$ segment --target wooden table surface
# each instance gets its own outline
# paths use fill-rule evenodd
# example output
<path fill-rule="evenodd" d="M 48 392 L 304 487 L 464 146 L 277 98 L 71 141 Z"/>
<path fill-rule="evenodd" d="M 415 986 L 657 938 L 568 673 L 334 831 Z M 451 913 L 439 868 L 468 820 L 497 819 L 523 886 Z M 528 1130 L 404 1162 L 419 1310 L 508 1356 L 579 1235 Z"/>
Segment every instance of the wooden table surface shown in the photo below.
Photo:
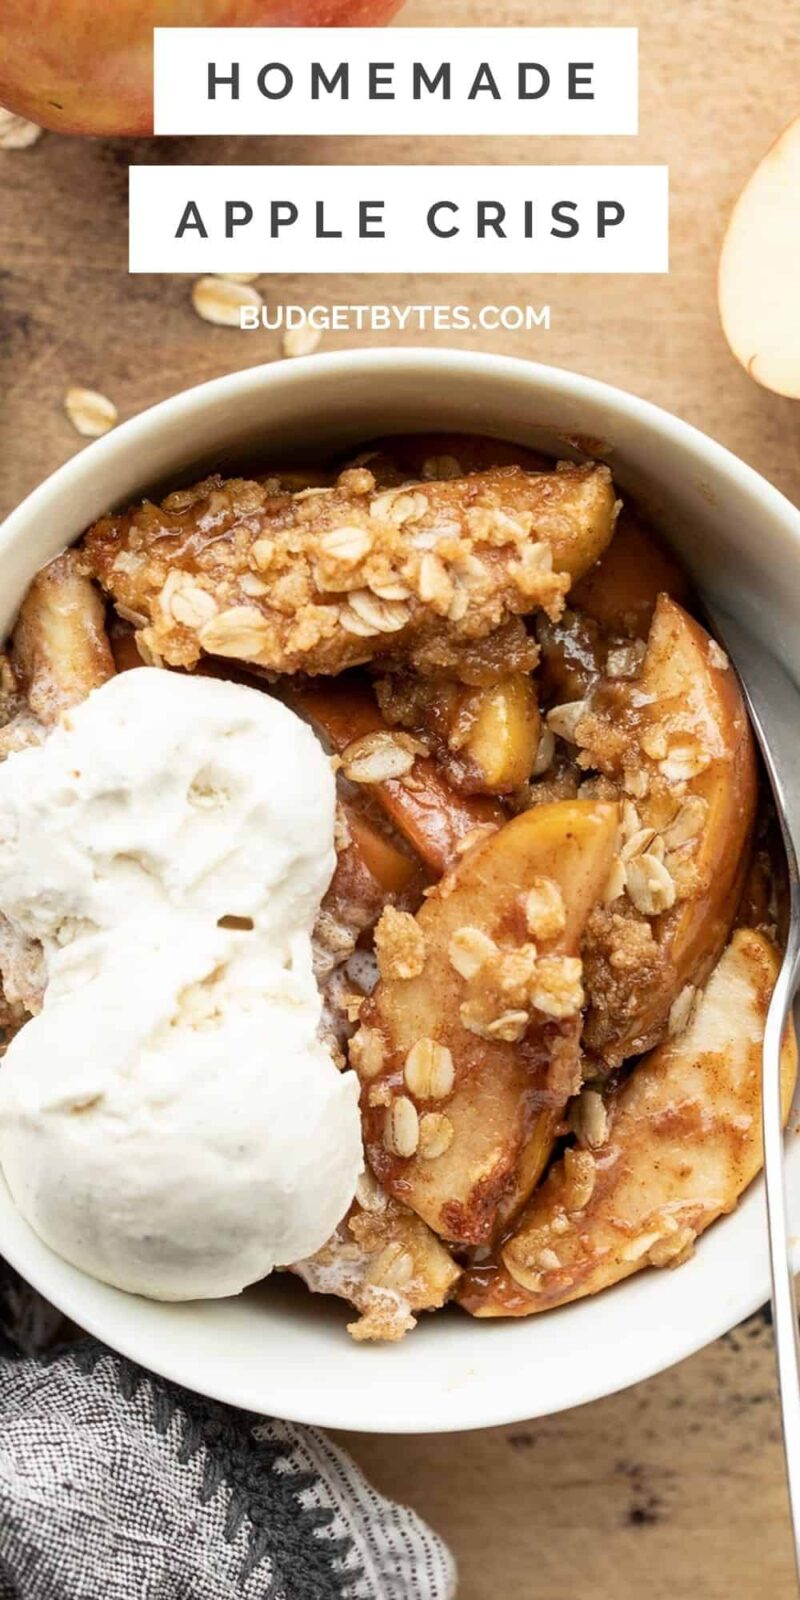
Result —
<path fill-rule="evenodd" d="M 713 434 L 800 500 L 800 409 L 755 387 L 732 362 L 718 328 L 714 292 L 715 262 L 727 212 L 753 164 L 797 107 L 797 39 L 790 8 L 779 0 L 573 0 L 570 8 L 542 0 L 533 16 L 523 1 L 500 0 L 491 13 L 477 0 L 412 0 L 402 17 L 407 23 L 616 23 L 640 26 L 641 130 L 638 140 L 384 141 L 367 153 L 374 161 L 669 161 L 672 193 L 672 272 L 655 278 L 421 279 L 394 277 L 278 280 L 264 287 L 272 303 L 434 302 L 551 303 L 551 331 L 452 336 L 450 342 L 523 355 L 594 374 L 657 401 Z M 641 1600 L 749 1600 L 762 1595 L 783 1600 L 794 1594 L 769 1326 L 760 1316 L 683 1365 L 628 1392 L 560 1417 L 461 1437 L 387 1439 L 349 1435 L 346 1443 L 380 1487 L 413 1503 L 450 1539 L 461 1564 L 461 1600 Z M 60 408 L 64 390 L 75 383 L 99 388 L 115 400 L 123 418 L 191 383 L 281 355 L 277 334 L 213 329 L 192 313 L 187 280 L 126 276 L 126 186 L 129 161 L 360 161 L 365 153 L 357 140 L 90 142 L 48 136 L 26 152 L 0 152 L 0 514 L 81 446 Z M 329 335 L 323 348 L 355 344 L 366 336 Z"/>

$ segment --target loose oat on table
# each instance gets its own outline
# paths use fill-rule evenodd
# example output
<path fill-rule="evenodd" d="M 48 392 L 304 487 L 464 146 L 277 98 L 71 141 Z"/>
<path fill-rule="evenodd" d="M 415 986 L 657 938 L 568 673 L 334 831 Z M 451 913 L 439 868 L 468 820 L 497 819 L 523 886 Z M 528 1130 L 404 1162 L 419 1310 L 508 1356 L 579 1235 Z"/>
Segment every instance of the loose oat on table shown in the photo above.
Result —
<path fill-rule="evenodd" d="M 285 358 L 292 358 L 306 356 L 314 352 L 318 347 L 321 341 L 321 332 L 306 322 L 296 328 L 287 330 L 282 337 L 282 353 Z"/>
<path fill-rule="evenodd" d="M 73 385 L 66 393 L 64 399 L 64 409 L 68 418 L 78 433 L 83 437 L 94 438 L 100 437 L 111 430 L 118 422 L 118 411 L 113 402 L 106 396 L 98 391 Z"/>
<path fill-rule="evenodd" d="M 241 328 L 240 311 L 246 307 L 260 309 L 263 303 L 260 293 L 251 285 L 230 277 L 206 276 L 197 280 L 193 286 L 191 296 L 194 310 L 201 319 L 214 325 Z"/>
<path fill-rule="evenodd" d="M 29 148 L 38 141 L 44 130 L 37 124 L 0 107 L 0 149 L 17 150 Z"/>

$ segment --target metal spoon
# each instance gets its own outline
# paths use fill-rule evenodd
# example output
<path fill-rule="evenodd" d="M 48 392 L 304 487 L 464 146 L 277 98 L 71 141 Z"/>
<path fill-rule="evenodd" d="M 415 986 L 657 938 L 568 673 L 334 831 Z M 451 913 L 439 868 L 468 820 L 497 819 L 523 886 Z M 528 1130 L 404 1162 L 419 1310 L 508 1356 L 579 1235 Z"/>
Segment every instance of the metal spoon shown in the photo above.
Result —
<path fill-rule="evenodd" d="M 707 613 L 738 675 L 773 793 L 786 853 L 789 891 L 789 922 L 786 947 L 767 1016 L 762 1055 L 762 1122 L 775 1344 L 787 1477 L 798 1581 L 800 1585 L 800 1346 L 795 1288 L 790 1256 L 789 1229 L 784 1173 L 784 1146 L 780 1061 L 782 1039 L 800 981 L 800 875 L 797 864 L 800 839 L 800 698 L 797 687 L 780 664 L 739 623 L 706 604 Z"/>

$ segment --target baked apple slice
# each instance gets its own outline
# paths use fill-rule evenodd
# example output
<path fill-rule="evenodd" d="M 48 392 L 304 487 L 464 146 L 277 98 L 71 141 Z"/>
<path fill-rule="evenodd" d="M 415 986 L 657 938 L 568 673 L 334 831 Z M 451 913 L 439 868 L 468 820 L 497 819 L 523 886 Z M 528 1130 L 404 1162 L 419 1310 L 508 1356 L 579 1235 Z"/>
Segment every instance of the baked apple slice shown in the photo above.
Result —
<path fill-rule="evenodd" d="M 204 654 L 231 660 L 271 673 L 334 674 L 368 661 L 410 662 L 425 671 L 443 667 L 462 644 L 489 637 L 511 617 L 543 610 L 558 616 L 570 584 L 593 565 L 612 538 L 618 506 L 607 466 L 561 464 L 553 472 L 533 473 L 511 466 L 451 479 L 380 491 L 367 467 L 342 472 L 334 487 L 305 489 L 293 496 L 256 481 L 213 478 L 169 496 L 160 507 L 146 501 L 128 512 L 106 516 L 85 534 L 79 555 L 87 576 L 97 578 L 124 615 L 136 617 L 138 643 L 155 663 L 192 669 Z"/>
<path fill-rule="evenodd" d="M 420 863 L 379 830 L 356 804 L 340 800 L 337 813 L 336 840 L 336 865 L 332 879 L 321 903 L 314 930 L 315 973 L 320 982 L 352 955 L 361 934 L 377 921 L 387 903 L 415 907 L 419 904 L 426 881 Z"/>
<path fill-rule="evenodd" d="M 356 1341 L 397 1341 L 415 1325 L 419 1311 L 438 1309 L 451 1297 L 461 1270 L 442 1243 L 416 1215 L 384 1194 L 370 1173 L 364 1173 L 359 1181 L 357 1199 L 329 1241 L 312 1257 L 294 1265 L 293 1270 L 313 1292 L 333 1294 L 348 1300 L 360 1314 L 358 1320 L 347 1327 Z"/>
<path fill-rule="evenodd" d="M 471 724 L 462 747 L 464 757 L 475 770 L 477 788 L 496 794 L 510 793 L 521 787 L 530 777 L 534 767 L 541 734 L 541 721 L 534 684 L 529 676 L 519 673 L 508 673 L 491 687 L 478 691 Z"/>
<path fill-rule="evenodd" d="M 341 811 L 352 849 L 357 852 L 366 869 L 385 895 L 420 898 L 424 885 L 419 862 L 408 849 L 403 848 L 378 827 L 356 803 L 342 802 Z"/>
<path fill-rule="evenodd" d="M 488 797 L 459 795 L 451 788 L 433 760 L 415 751 L 413 739 L 388 727 L 367 684 L 346 676 L 329 685 L 317 682 L 288 690 L 287 702 L 311 723 L 337 754 L 352 753 L 363 758 L 352 771 L 365 775 L 355 781 L 366 781 L 386 815 L 432 873 L 441 874 L 455 858 L 460 843 L 477 828 L 498 827 L 505 818 L 500 804 Z M 381 771 L 381 756 L 400 769 L 395 777 L 369 777 Z"/>
<path fill-rule="evenodd" d="M 761 1047 L 769 1003 L 780 963 L 776 949 L 762 934 L 740 928 L 720 960 L 688 1026 L 641 1062 L 609 1102 L 605 1137 L 596 1149 L 568 1149 L 529 1202 L 515 1231 L 500 1252 L 500 1265 L 470 1270 L 458 1297 L 467 1310 L 479 1317 L 527 1315 L 595 1293 L 648 1266 L 677 1265 L 691 1253 L 696 1239 L 717 1217 L 730 1211 L 761 1168 Z M 786 1035 L 782 1056 L 784 1115 L 788 1115 L 796 1074 L 797 1050 L 793 1025 Z"/>
<path fill-rule="evenodd" d="M 664 594 L 685 605 L 689 591 L 686 577 L 668 551 L 649 530 L 644 527 L 626 506 L 620 514 L 613 539 L 597 563 L 572 589 L 568 604 L 595 621 L 608 635 L 647 639 L 659 595 Z"/>
<path fill-rule="evenodd" d="M 595 566 L 572 587 L 563 616 L 553 621 L 540 612 L 535 623 L 541 657 L 538 679 L 542 698 L 548 704 L 574 703 L 585 697 L 603 675 L 626 680 L 638 675 L 659 596 L 665 593 L 681 604 L 689 597 L 687 580 L 668 552 L 626 507 L 622 509 L 613 539 Z"/>
<path fill-rule="evenodd" d="M 503 466 L 516 466 L 530 472 L 540 472 L 552 469 L 552 460 L 524 446 L 480 435 L 452 433 L 428 433 L 389 436 L 370 442 L 351 465 L 368 467 L 382 487 L 398 485 L 414 480 L 440 481 L 465 476 Z"/>
<path fill-rule="evenodd" d="M 541 737 L 541 723 L 536 688 L 532 673 L 537 663 L 537 650 L 522 629 L 522 651 L 519 636 L 500 629 L 501 637 L 493 637 L 491 654 L 466 681 L 445 677 L 426 677 L 400 672 L 385 675 L 374 683 L 378 704 L 388 723 L 412 731 L 429 746 L 450 785 L 460 794 L 511 794 L 529 779 L 535 765 Z M 512 658 L 515 651 L 527 657 L 524 668 L 514 667 L 502 657 L 506 646 Z"/>
<path fill-rule="evenodd" d="M 580 764 L 600 770 L 627 794 L 622 817 L 624 842 L 606 890 L 605 903 L 591 917 L 584 952 L 589 1007 L 584 1032 L 584 1046 L 609 1068 L 656 1045 L 665 1034 L 670 1011 L 687 985 L 702 986 L 729 936 L 748 864 L 757 793 L 754 744 L 737 678 L 723 651 L 701 626 L 671 599 L 662 595 L 657 604 L 640 677 L 633 683 L 602 682 L 575 722 Z"/>
<path fill-rule="evenodd" d="M 36 575 L 22 603 L 12 637 L 12 659 L 31 713 L 48 727 L 63 711 L 80 702 L 115 673 L 116 669 L 105 628 L 105 606 L 98 589 L 80 570 L 78 556 L 73 550 L 60 555 Z"/>
<path fill-rule="evenodd" d="M 526 811 L 468 851 L 428 897 L 415 918 L 388 909 L 375 932 L 381 980 L 361 1011 L 361 1026 L 350 1045 L 351 1059 L 362 1079 L 362 1116 L 369 1163 L 385 1190 L 418 1213 L 443 1238 L 460 1243 L 485 1243 L 537 1180 L 548 1157 L 558 1117 L 580 1083 L 579 1044 L 582 1002 L 580 943 L 586 920 L 606 881 L 617 835 L 618 806 L 594 801 L 564 801 Z"/>

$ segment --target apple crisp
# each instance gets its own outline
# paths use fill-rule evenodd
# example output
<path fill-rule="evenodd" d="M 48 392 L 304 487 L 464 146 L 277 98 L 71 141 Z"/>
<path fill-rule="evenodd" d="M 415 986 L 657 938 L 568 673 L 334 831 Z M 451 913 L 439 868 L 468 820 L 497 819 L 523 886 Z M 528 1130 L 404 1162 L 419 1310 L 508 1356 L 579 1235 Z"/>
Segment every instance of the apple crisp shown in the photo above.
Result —
<path fill-rule="evenodd" d="M 735 1202 L 760 1167 L 757 1058 L 776 969 L 776 860 L 763 827 L 753 741 L 735 672 L 696 617 L 686 576 L 616 488 L 605 464 L 546 463 L 519 446 L 445 434 L 378 441 L 353 459 L 246 479 L 214 477 L 101 519 L 32 581 L 2 661 L 0 755 L 39 739 L 107 677 L 135 666 L 228 676 L 280 697 L 315 729 L 337 773 L 336 866 L 315 927 L 315 971 L 324 996 L 324 1038 L 338 1066 L 358 1076 L 366 1167 L 354 1203 L 321 1251 L 289 1266 L 314 1292 L 341 1296 L 356 1309 L 355 1340 L 396 1340 L 450 1300 L 477 1318 L 529 1315 L 597 1291 L 642 1268 L 680 1265 L 703 1230 Z M 38 952 L 9 926 L 0 928 L 3 1038 L 42 1003 Z M 782 1061 L 787 1108 L 797 1061 L 791 1034 Z"/>

